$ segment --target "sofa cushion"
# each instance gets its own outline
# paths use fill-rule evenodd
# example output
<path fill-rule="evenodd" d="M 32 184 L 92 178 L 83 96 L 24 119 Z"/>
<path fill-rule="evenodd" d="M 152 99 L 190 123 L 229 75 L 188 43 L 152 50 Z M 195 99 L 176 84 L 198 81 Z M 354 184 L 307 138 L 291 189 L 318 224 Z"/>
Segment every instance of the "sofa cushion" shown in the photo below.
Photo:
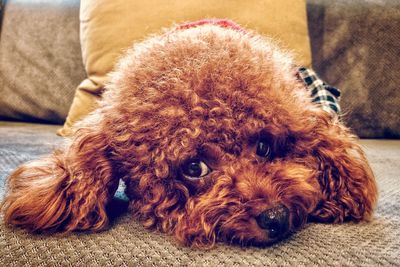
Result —
<path fill-rule="evenodd" d="M 21 0 L 7 0 L 4 10 L 0 43 L 0 118 L 31 121 L 36 120 L 60 123 L 64 121 L 74 94 L 74 90 L 84 76 L 84 71 L 80 52 L 79 37 L 79 0 L 43 0 L 39 1 Z"/>
<path fill-rule="evenodd" d="M 356 0 L 350 1 L 308 0 L 308 9 L 309 29 L 312 47 L 313 65 L 320 76 L 329 83 L 341 89 L 342 93 L 341 103 L 343 118 L 350 127 L 354 129 L 359 136 L 363 137 L 400 138 L 400 101 L 399 78 L 400 63 L 399 59 L 400 51 L 400 1 L 374 1 Z"/>
<path fill-rule="evenodd" d="M 116 61 L 123 51 L 131 46 L 132 42 L 139 41 L 151 33 L 159 33 L 162 28 L 168 27 L 173 23 L 180 23 L 188 21 L 194 21 L 206 18 L 228 18 L 250 29 L 254 29 L 260 33 L 273 37 L 280 41 L 282 45 L 294 51 L 299 62 L 304 65 L 309 66 L 311 62 L 310 49 L 307 26 L 305 1 L 284 0 L 280 1 L 268 0 L 233 1 L 227 0 L 220 1 L 208 0 L 201 1 L 193 0 L 178 0 L 168 1 L 168 5 L 161 0 L 135 1 L 116 0 L 112 1 L 102 0 L 82 0 L 81 5 L 81 43 L 83 56 L 88 77 L 78 88 L 63 129 L 59 132 L 63 135 L 68 135 L 74 123 L 96 107 L 96 102 L 108 78 L 107 74 L 111 71 Z"/>

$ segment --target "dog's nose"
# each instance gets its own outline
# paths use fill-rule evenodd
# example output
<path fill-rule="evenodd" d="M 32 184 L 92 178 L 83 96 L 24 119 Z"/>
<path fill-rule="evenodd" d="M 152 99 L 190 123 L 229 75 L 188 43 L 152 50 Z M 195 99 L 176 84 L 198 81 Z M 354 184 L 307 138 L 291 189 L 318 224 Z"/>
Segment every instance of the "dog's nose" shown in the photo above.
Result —
<path fill-rule="evenodd" d="M 267 230 L 269 238 L 274 239 L 279 237 L 286 233 L 288 229 L 289 225 L 289 209 L 285 206 L 281 204 L 266 210 L 259 214 L 256 218 L 258 224 L 261 228 Z"/>

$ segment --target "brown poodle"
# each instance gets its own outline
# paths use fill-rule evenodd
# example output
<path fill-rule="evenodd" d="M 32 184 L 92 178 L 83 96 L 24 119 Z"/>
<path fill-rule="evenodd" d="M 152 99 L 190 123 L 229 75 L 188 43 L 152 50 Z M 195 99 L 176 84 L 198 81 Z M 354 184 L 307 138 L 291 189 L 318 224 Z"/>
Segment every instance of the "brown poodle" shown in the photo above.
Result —
<path fill-rule="evenodd" d="M 244 245 L 267 245 L 282 239 L 305 224 L 308 220 L 337 223 L 349 220 L 357 221 L 370 219 L 377 200 L 377 190 L 373 174 L 355 136 L 339 120 L 312 102 L 304 84 L 295 75 L 297 68 L 290 55 L 282 51 L 270 40 L 242 29 L 229 21 L 204 22 L 183 25 L 135 45 L 118 64 L 98 110 L 81 122 L 68 144 L 47 157 L 22 165 L 9 176 L 8 193 L 1 207 L 6 223 L 24 227 L 32 231 L 49 231 L 100 230 L 106 228 L 109 221 L 106 210 L 116 191 L 120 178 L 125 182 L 130 210 L 144 226 L 174 235 L 179 242 L 190 246 L 209 248 L 219 241 Z"/>

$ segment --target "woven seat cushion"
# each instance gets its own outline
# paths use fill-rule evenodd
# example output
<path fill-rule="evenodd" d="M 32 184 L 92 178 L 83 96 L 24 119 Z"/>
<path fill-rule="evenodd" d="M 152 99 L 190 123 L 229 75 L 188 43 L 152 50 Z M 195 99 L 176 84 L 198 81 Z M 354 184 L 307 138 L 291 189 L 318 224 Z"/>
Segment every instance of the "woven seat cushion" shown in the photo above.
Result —
<path fill-rule="evenodd" d="M 400 228 L 400 181 L 398 177 L 400 170 L 400 141 L 362 140 L 373 170 L 376 174 L 380 196 L 377 211 L 371 223 L 319 224 L 310 224 L 290 238 L 269 248 L 242 248 L 219 243 L 214 250 L 206 251 L 179 246 L 170 236 L 145 229 L 134 219 L 124 211 L 124 202 L 115 201 L 112 210 L 116 217 L 110 230 L 93 234 L 85 232 L 66 235 L 32 235 L 21 229 L 9 229 L 0 223 L 0 266 L 150 266 L 399 266 Z M 3 194 L 6 176 L 21 163 L 33 159 L 37 159 L 40 155 L 48 153 L 63 142 L 62 138 L 54 135 L 55 126 L 0 122 L 0 186 L 0 200 Z M 120 187 L 117 196 L 120 200 L 122 193 Z"/>

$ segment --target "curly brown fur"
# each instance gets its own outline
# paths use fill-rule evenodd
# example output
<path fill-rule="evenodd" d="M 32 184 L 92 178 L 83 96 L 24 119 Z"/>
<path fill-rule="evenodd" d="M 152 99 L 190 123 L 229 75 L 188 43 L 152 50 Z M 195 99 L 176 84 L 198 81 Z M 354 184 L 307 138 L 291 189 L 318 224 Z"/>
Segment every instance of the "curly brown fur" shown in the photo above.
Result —
<path fill-rule="evenodd" d="M 212 247 L 218 240 L 246 245 L 263 245 L 272 243 L 301 227 L 309 219 L 324 222 L 358 221 L 371 218 L 377 198 L 377 190 L 372 172 L 355 136 L 344 125 L 312 103 L 305 88 L 295 77 L 296 69 L 289 54 L 282 51 L 270 40 L 253 33 L 246 33 L 213 25 L 205 25 L 180 31 L 170 31 L 135 45 L 119 63 L 101 102 L 101 107 L 82 123 L 70 142 L 51 156 L 23 165 L 10 175 L 8 194 L 2 204 L 5 222 L 34 230 L 53 230 L 62 231 L 103 229 L 107 224 L 106 208 L 116 189 L 119 179 L 125 182 L 131 210 L 144 226 L 174 235 L 178 241 L 186 245 L 204 248 Z M 261 212 L 279 204 L 289 209 L 288 228 L 277 238 L 260 227 L 256 218 Z M 203 177 L 192 179 L 183 173 L 189 159 L 205 162 L 211 171 Z M 261 139 L 267 141 L 270 152 L 269 157 L 260 157 L 255 153 Z"/>

